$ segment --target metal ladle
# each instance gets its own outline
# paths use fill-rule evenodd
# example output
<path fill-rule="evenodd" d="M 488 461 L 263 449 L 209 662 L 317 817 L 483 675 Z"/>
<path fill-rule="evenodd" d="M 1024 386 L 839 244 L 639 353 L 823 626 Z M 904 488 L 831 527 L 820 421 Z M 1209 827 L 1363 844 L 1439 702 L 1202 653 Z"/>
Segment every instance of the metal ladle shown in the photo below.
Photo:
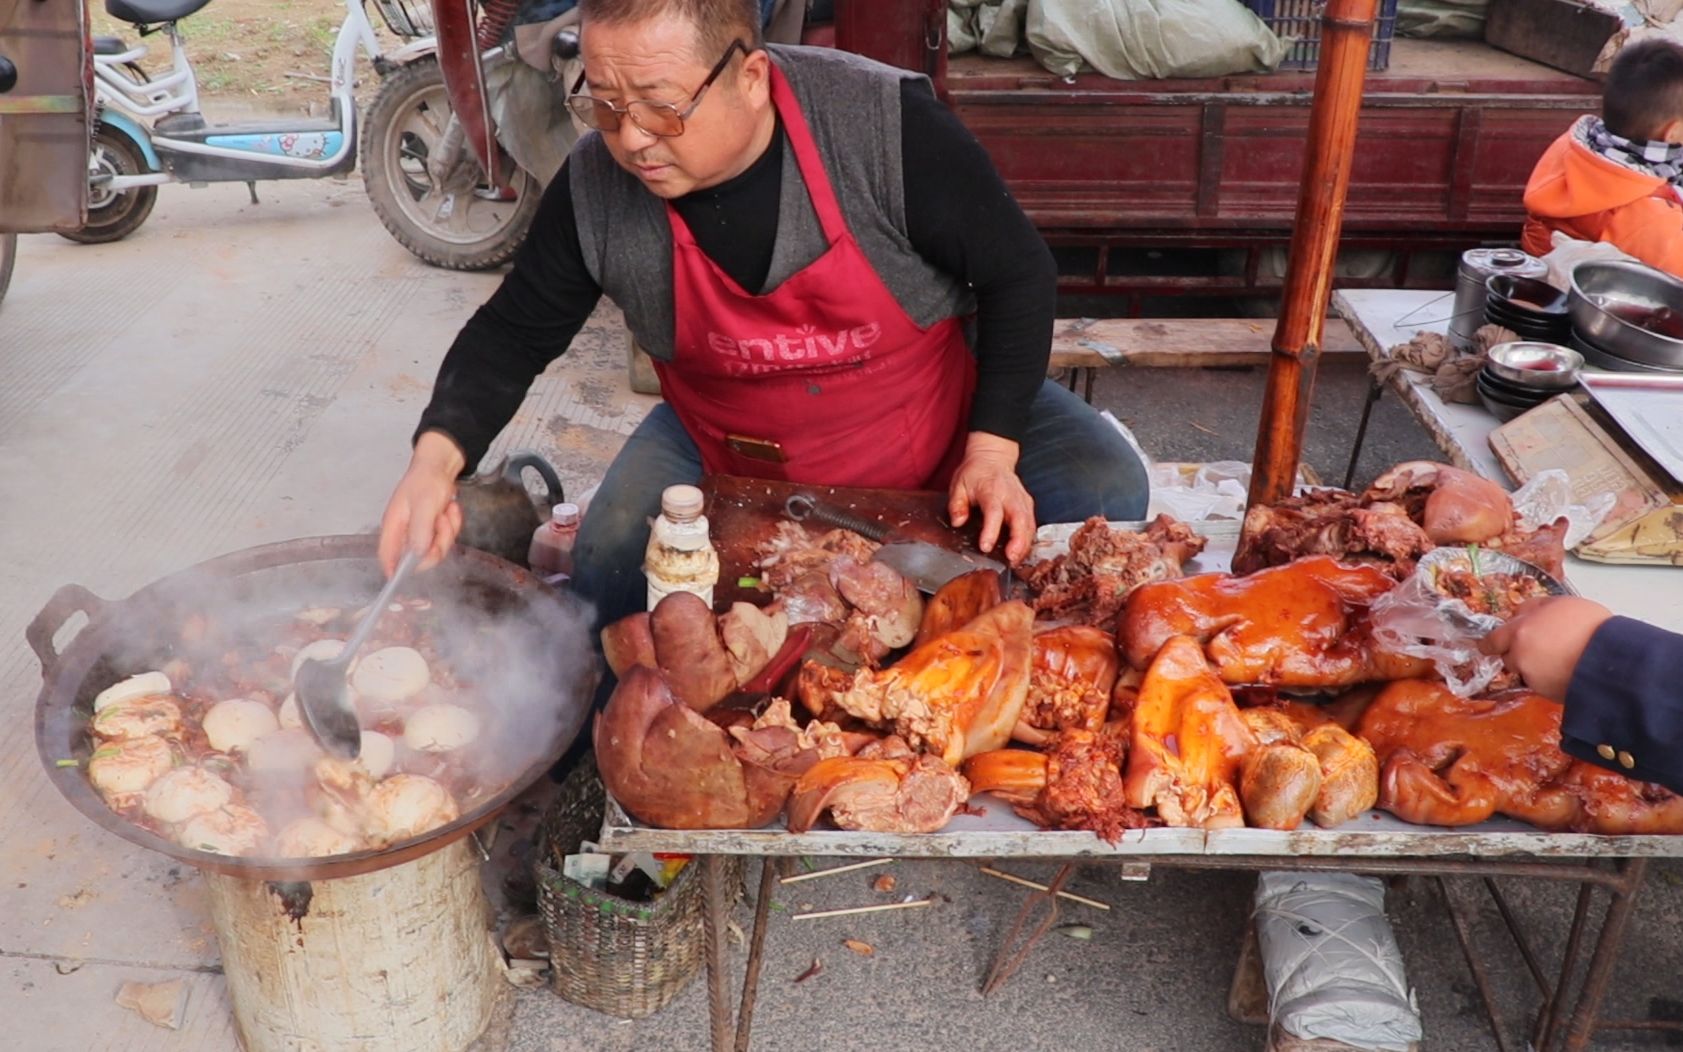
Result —
<path fill-rule="evenodd" d="M 302 723 L 321 746 L 329 753 L 347 760 L 356 760 L 360 754 L 361 736 L 360 722 L 349 697 L 347 674 L 350 663 L 365 642 L 399 586 L 420 559 L 420 553 L 411 549 L 405 552 L 392 575 L 362 618 L 338 655 L 331 659 L 307 659 L 294 675 L 294 688 Z"/>

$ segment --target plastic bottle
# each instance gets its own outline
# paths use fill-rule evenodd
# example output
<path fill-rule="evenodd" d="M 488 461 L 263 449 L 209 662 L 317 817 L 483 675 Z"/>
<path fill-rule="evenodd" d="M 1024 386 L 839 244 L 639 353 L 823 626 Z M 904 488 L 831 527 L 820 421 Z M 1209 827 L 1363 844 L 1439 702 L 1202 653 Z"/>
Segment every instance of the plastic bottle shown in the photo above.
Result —
<path fill-rule="evenodd" d="M 699 596 L 711 607 L 720 569 L 719 558 L 710 541 L 708 520 L 703 514 L 704 496 L 698 487 L 687 485 L 674 485 L 663 490 L 660 515 L 655 519 L 646 551 L 644 569 L 648 584 L 648 606 L 651 610 L 662 598 L 674 591 L 689 591 Z"/>
<path fill-rule="evenodd" d="M 571 576 L 573 569 L 573 548 L 579 529 L 580 515 L 578 506 L 569 502 L 553 506 L 550 520 L 541 525 L 533 532 L 528 553 L 528 565 L 533 572 L 546 577 L 557 575 Z"/>

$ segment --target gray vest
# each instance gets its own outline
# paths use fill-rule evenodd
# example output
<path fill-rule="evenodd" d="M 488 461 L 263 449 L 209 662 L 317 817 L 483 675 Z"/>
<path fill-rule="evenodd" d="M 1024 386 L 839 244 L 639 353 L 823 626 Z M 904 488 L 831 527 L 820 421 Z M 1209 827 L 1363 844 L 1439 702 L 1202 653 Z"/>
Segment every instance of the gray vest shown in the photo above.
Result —
<path fill-rule="evenodd" d="M 834 49 L 770 45 L 768 51 L 788 80 L 812 132 L 848 226 L 870 263 L 911 319 L 922 327 L 974 310 L 974 301 L 968 284 L 926 262 L 911 246 L 906 231 L 901 150 L 900 82 L 916 75 Z M 569 157 L 569 178 L 581 247 L 588 271 L 625 316 L 626 323 L 643 349 L 658 360 L 672 360 L 674 326 L 671 234 L 664 203 L 615 163 L 598 134 L 592 132 L 577 143 Z M 778 228 L 765 293 L 817 259 L 827 246 L 795 158 L 785 138 Z"/>

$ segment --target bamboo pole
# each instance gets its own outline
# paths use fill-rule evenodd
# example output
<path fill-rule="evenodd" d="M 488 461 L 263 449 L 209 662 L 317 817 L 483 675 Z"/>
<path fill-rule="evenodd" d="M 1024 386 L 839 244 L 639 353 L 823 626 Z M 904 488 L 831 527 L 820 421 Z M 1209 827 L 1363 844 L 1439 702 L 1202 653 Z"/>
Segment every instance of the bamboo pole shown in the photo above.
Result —
<path fill-rule="evenodd" d="M 1254 456 L 1249 498 L 1251 505 L 1275 503 L 1294 489 L 1329 298 L 1351 167 L 1377 0 L 1329 0 L 1322 22 L 1318 67 L 1307 137 L 1304 168 L 1280 315 L 1272 345 L 1273 352 Z"/>

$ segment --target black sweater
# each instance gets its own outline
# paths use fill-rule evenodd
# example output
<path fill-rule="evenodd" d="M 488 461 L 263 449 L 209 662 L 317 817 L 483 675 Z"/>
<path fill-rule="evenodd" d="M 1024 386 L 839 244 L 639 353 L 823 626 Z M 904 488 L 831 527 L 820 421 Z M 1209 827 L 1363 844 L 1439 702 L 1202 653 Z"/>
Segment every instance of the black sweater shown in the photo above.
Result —
<path fill-rule="evenodd" d="M 979 375 L 969 428 L 1020 441 L 1027 422 L 1029 407 L 1046 373 L 1055 306 L 1056 268 L 1047 246 L 1009 193 L 982 146 L 922 82 L 906 81 L 901 93 L 905 215 L 910 243 L 927 261 L 969 283 L 976 296 L 975 347 Z M 519 406 L 534 378 L 565 350 L 597 304 L 602 292 L 587 270 L 579 244 L 568 170 L 564 163 L 544 195 L 527 238 L 502 284 L 460 331 L 440 367 L 434 391 L 415 434 L 439 430 L 461 445 L 471 471 Z M 718 186 L 696 191 L 673 202 L 704 252 L 745 289 L 762 290 L 770 266 L 777 226 L 783 158 L 781 125 L 764 155 L 742 174 Z"/>

